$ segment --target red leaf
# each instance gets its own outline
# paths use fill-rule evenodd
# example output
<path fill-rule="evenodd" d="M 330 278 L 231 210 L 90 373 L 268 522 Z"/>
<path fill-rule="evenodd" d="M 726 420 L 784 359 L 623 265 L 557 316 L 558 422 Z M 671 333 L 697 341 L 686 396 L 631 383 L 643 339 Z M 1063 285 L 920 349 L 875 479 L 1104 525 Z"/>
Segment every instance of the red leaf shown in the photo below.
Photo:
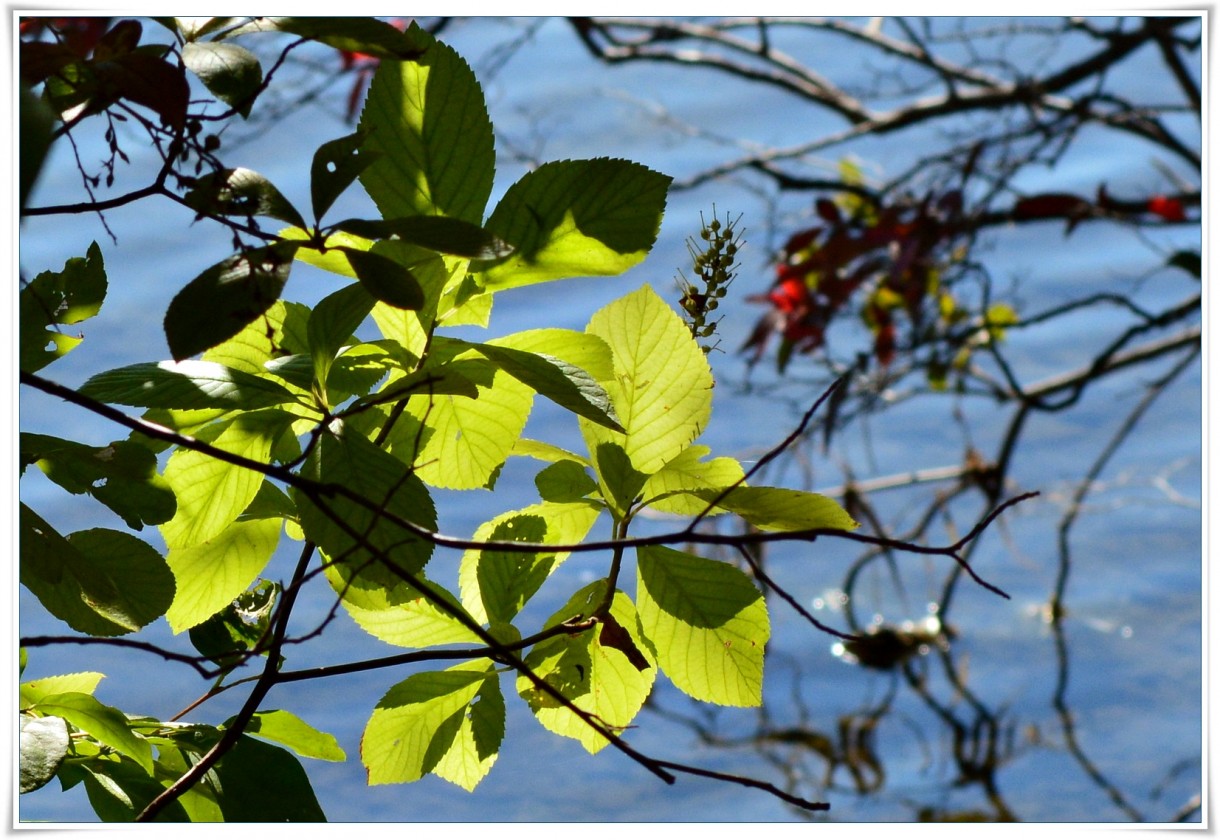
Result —
<path fill-rule="evenodd" d="M 889 365 L 893 359 L 895 348 L 895 328 L 893 322 L 882 325 L 875 338 L 874 353 L 880 365 L 884 367 Z"/>
<path fill-rule="evenodd" d="M 189 96 L 189 87 L 182 68 L 173 66 L 164 60 L 145 53 L 128 53 L 113 60 L 97 62 L 92 66 L 99 79 L 119 96 L 149 108 L 158 113 L 166 124 L 179 129 L 184 124 Z"/>
<path fill-rule="evenodd" d="M 807 308 L 811 303 L 809 289 L 801 279 L 789 278 L 782 281 L 769 293 L 768 297 L 782 313 L 791 313 L 802 307 Z"/>
<path fill-rule="evenodd" d="M 1147 207 L 1148 211 L 1168 221 L 1175 222 L 1184 221 L 1186 217 L 1182 203 L 1177 199 L 1167 197 L 1163 195 L 1157 195 L 1148 200 Z"/>
<path fill-rule="evenodd" d="M 1013 210 L 1014 219 L 1074 218 L 1087 214 L 1091 206 L 1087 200 L 1072 194 L 1048 193 L 1024 198 L 1017 202 Z"/>
<path fill-rule="evenodd" d="M 814 227 L 794 234 L 786 243 L 783 249 L 783 253 L 790 256 L 803 250 L 809 246 L 821 233 L 823 229 L 820 227 Z"/>
<path fill-rule="evenodd" d="M 818 198 L 815 204 L 816 211 L 821 218 L 832 224 L 838 224 L 842 219 L 840 211 L 836 204 L 829 199 L 823 198 Z"/>
<path fill-rule="evenodd" d="M 94 50 L 94 60 L 101 60 L 113 58 L 132 52 L 138 45 L 142 34 L 142 25 L 136 20 L 122 20 L 98 40 Z"/>

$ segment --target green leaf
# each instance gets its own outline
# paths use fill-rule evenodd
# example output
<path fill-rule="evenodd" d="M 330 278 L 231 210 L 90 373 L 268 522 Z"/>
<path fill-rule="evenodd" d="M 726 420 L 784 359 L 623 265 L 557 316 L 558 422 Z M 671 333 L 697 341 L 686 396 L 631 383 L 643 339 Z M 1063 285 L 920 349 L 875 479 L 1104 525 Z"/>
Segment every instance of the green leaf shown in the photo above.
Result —
<path fill-rule="evenodd" d="M 179 502 L 175 516 L 159 528 L 170 549 L 181 549 L 200 545 L 223 532 L 246 508 L 255 497 L 264 479 L 263 474 L 195 450 L 179 449 L 169 458 L 164 473 Z M 221 426 L 222 430 L 211 443 L 214 448 L 260 463 L 266 463 L 274 440 L 293 419 L 290 415 L 274 410 L 241 414 Z"/>
<path fill-rule="evenodd" d="M 421 395 L 410 399 L 407 412 L 432 432 L 415 457 L 416 475 L 433 486 L 451 489 L 470 489 L 484 487 L 505 460 L 524 427 L 532 404 L 533 390 L 501 371 L 494 371 L 491 380 L 477 381 L 479 396 L 475 399 L 457 395 Z M 492 367 L 482 360 L 473 360 L 461 372 L 474 371 L 478 365 Z"/>
<path fill-rule="evenodd" d="M 78 346 L 83 337 L 66 334 L 53 326 L 75 324 L 94 316 L 100 311 L 107 289 L 107 281 L 102 255 L 97 243 L 92 242 L 85 258 L 69 258 L 61 272 L 43 272 L 22 288 L 19 299 L 20 319 L 20 366 L 22 371 L 35 372 Z"/>
<path fill-rule="evenodd" d="M 485 224 L 488 230 L 516 247 L 515 254 L 491 267 L 474 266 L 484 287 L 492 291 L 568 277 L 618 275 L 642 261 L 653 246 L 660 227 L 670 178 L 628 161 L 608 159 L 546 163 L 525 175 L 507 191 Z"/>
<path fill-rule="evenodd" d="M 242 117 L 248 117 L 256 95 L 263 81 L 262 69 L 257 56 L 246 48 L 230 43 L 188 41 L 181 50 L 183 61 L 187 68 L 197 75 L 212 94 L 225 103 L 235 108 Z"/>
<path fill-rule="evenodd" d="M 179 805 L 189 821 L 195 823 L 219 823 L 225 820 L 214 785 L 216 776 L 213 772 L 206 775 L 204 781 L 193 786 L 182 794 L 174 804 Z M 181 777 L 190 770 L 197 758 L 186 750 L 168 747 L 159 747 L 156 767 L 158 779 L 170 782 Z M 167 808 L 162 814 L 173 813 L 173 808 Z"/>
<path fill-rule="evenodd" d="M 512 253 L 512 246 L 476 225 L 461 219 L 438 216 L 413 216 L 400 218 L 380 220 L 351 219 L 335 223 L 335 229 L 370 239 L 386 239 L 393 238 L 441 253 L 472 259 L 498 260 Z"/>
<path fill-rule="evenodd" d="M 605 726 L 616 732 L 629 726 L 645 702 L 656 676 L 654 659 L 641 631 L 635 607 L 624 593 L 616 592 L 610 609 L 614 624 L 603 623 L 599 628 L 572 635 L 556 636 L 536 644 L 525 660 L 539 677 Z M 587 751 L 595 754 L 610 742 L 575 713 L 535 685 L 527 676 L 517 676 L 517 690 L 543 726 L 556 734 L 578 740 Z M 575 594 L 566 605 L 549 619 L 546 626 L 554 626 L 576 615 L 589 616 L 600 603 L 605 591 L 605 581 L 596 581 Z M 624 632 L 625 638 L 606 637 L 605 629 L 610 626 Z M 635 651 L 630 656 L 623 648 Z"/>
<path fill-rule="evenodd" d="M 293 489 L 301 525 L 308 537 L 319 545 L 333 561 L 364 573 L 374 579 L 391 585 L 400 578 L 380 564 L 371 565 L 370 547 L 413 575 L 422 570 L 432 552 L 432 544 L 399 525 L 382 518 L 379 511 L 385 511 L 429 531 L 436 529 L 435 508 L 422 482 L 401 462 L 340 421 L 334 421 L 320 439 L 300 471 L 303 477 L 325 484 L 339 485 L 371 502 L 378 513 L 337 494 L 312 498 L 298 489 Z"/>
<path fill-rule="evenodd" d="M 20 793 L 24 794 L 40 788 L 53 778 L 68 752 L 69 738 L 66 724 L 62 718 L 52 716 L 38 717 L 22 713 L 20 717 Z"/>
<path fill-rule="evenodd" d="M 838 503 L 823 495 L 793 489 L 743 486 L 732 489 L 727 496 L 718 502 L 718 506 L 739 515 L 756 528 L 766 531 L 794 531 L 814 529 L 854 530 L 858 525 Z M 722 491 L 712 489 L 696 491 L 696 495 L 707 503 L 720 496 Z"/>
<path fill-rule="evenodd" d="M 543 469 L 535 477 L 535 485 L 541 497 L 546 501 L 562 503 L 580 501 L 598 490 L 597 482 L 588 474 L 587 465 L 573 460 L 560 460 Z"/>
<path fill-rule="evenodd" d="M 557 357 L 543 353 L 535 353 L 489 344 L 473 346 L 499 368 L 540 394 L 566 409 L 593 422 L 616 431 L 625 431 L 619 422 L 607 391 L 588 372 Z"/>
<path fill-rule="evenodd" d="M 133 406 L 171 409 L 200 409 L 215 408 L 247 410 L 295 402 L 296 397 L 276 381 L 207 361 L 188 360 L 177 362 L 141 363 L 111 370 L 91 377 L 79 390 L 83 395 L 105 402 Z"/>
<path fill-rule="evenodd" d="M 238 334 L 242 329 L 265 313 L 278 299 L 288 278 L 297 246 L 293 243 L 279 243 L 232 256 L 205 271 L 189 283 L 172 300 L 165 316 L 164 329 L 174 360 L 181 360 L 206 350 Z"/>
<path fill-rule="evenodd" d="M 633 467 L 629 458 L 619 443 L 611 442 L 597 443 L 592 459 L 594 469 L 598 479 L 601 497 L 606 501 L 617 518 L 623 519 L 640 498 L 647 477 Z"/>
<path fill-rule="evenodd" d="M 376 252 L 356 249 L 341 248 L 358 279 L 368 293 L 378 300 L 399 309 L 417 310 L 425 306 L 425 293 L 418 280 L 408 268 L 396 261 Z"/>
<path fill-rule="evenodd" d="M 153 760 L 151 744 L 133 731 L 128 718 L 118 709 L 104 705 L 88 694 L 71 692 L 44 697 L 36 707 L 39 713 L 61 717 L 74 726 L 87 733 L 101 743 L 134 760 L 150 775 L 153 771 Z"/>
<path fill-rule="evenodd" d="M 483 640 L 454 616 L 453 612 L 464 614 L 464 610 L 456 598 L 434 582 L 425 582 L 448 604 L 448 609 L 443 609 L 421 591 L 401 581 L 364 574 L 356 575 L 349 565 L 333 564 L 325 570 L 329 582 L 342 599 L 344 607 L 352 618 L 365 632 L 387 643 L 406 648 L 424 648 L 447 644 L 483 644 Z"/>
<path fill-rule="evenodd" d="M 25 209 L 30 192 L 33 188 L 41 171 L 52 140 L 52 133 L 55 123 L 55 115 L 43 100 L 33 93 L 29 85 L 21 81 L 19 85 L 19 136 L 18 140 L 19 184 L 19 212 Z"/>
<path fill-rule="evenodd" d="M 104 675 L 98 672 L 79 672 L 70 674 L 51 676 L 21 683 L 19 687 L 20 703 L 23 708 L 36 704 L 45 696 L 69 692 L 89 694 L 93 694 Z"/>
<path fill-rule="evenodd" d="M 173 596 L 173 578 L 161 555 L 149 545 L 126 533 L 102 529 L 77 532 L 66 539 L 23 503 L 20 512 L 21 581 L 51 613 L 79 632 L 100 636 L 114 636 L 133 632 L 165 613 Z"/>
<path fill-rule="evenodd" d="M 335 201 L 379 155 L 373 152 L 360 151 L 366 135 L 363 131 L 357 132 L 323 144 L 315 151 L 311 166 L 311 198 L 313 212 L 316 220 L 320 220 L 331 207 Z"/>
<path fill-rule="evenodd" d="M 217 797 L 226 822 L 322 822 L 326 819 L 306 774 L 298 759 L 286 750 L 244 735 L 216 765 Z"/>
<path fill-rule="evenodd" d="M 504 733 L 504 702 L 498 686 L 498 676 L 486 660 L 459 664 L 445 671 L 416 674 L 397 684 L 382 697 L 367 724 L 361 743 L 362 760 L 368 771 L 368 784 L 389 784 L 417 781 L 430 771 L 471 791 L 486 774 L 496 759 Z"/>
<path fill-rule="evenodd" d="M 277 219 L 302 228 L 306 225 L 299 212 L 268 179 L 256 172 L 245 168 L 234 168 L 212 173 L 197 179 L 193 188 L 183 196 L 184 203 L 201 214 L 247 216 L 264 216 Z M 213 44 L 218 47 L 226 47 L 231 45 Z"/>
<path fill-rule="evenodd" d="M 1199 280 L 1202 276 L 1201 253 L 1187 250 L 1181 250 L 1172 254 L 1165 264 L 1169 267 L 1176 267 L 1186 272 L 1195 278 Z"/>
<path fill-rule="evenodd" d="M 157 465 L 154 453 L 145 447 L 129 441 L 115 441 L 104 447 L 93 447 L 45 435 L 22 433 L 20 437 L 21 464 L 36 463 L 46 476 L 69 492 L 75 494 L 88 493 L 115 512 L 134 530 L 141 530 L 144 524 L 159 524 L 173 517 L 176 504 L 171 488 L 156 471 Z"/>
<path fill-rule="evenodd" d="M 100 819 L 106 822 L 132 822 L 155 797 L 164 791 L 162 784 L 136 762 L 120 755 L 102 757 L 81 765 L 80 770 L 89 801 Z M 173 802 L 155 818 L 157 822 L 182 822 L 189 818 L 184 803 Z"/>
<path fill-rule="evenodd" d="M 243 522 L 234 521 L 219 533 L 200 543 L 182 548 L 171 548 L 166 559 L 175 579 L 177 588 L 173 603 L 165 615 L 173 632 L 178 633 L 196 626 L 227 607 L 255 581 L 269 562 L 278 542 L 282 523 L 281 519 L 256 519 Z"/>
<path fill-rule="evenodd" d="M 307 331 L 310 353 L 313 363 L 315 382 L 325 386 L 330 368 L 339 350 L 344 345 L 354 343 L 353 333 L 368 316 L 375 300 L 363 286 L 357 283 L 345 287 L 326 296 L 314 308 L 309 317 Z"/>
<path fill-rule="evenodd" d="M 730 565 L 662 547 L 642 547 L 637 550 L 637 596 L 641 624 L 655 652 L 662 669 L 679 689 L 697 700 L 728 706 L 760 706 L 761 702 L 764 650 L 769 636 L 769 621 L 764 597 L 747 575 Z"/>
<path fill-rule="evenodd" d="M 439 215 L 479 224 L 493 184 L 495 162 L 493 130 L 485 106 L 482 90 L 466 62 L 446 44 L 433 41 L 413 24 L 408 36 L 428 45 L 426 51 L 412 62 L 382 62 L 372 80 L 358 126 L 368 137 L 365 148 L 381 155 L 359 178 L 384 218 Z"/>
<path fill-rule="evenodd" d="M 255 712 L 246 729 L 247 734 L 276 742 L 288 747 L 301 756 L 328 761 L 346 761 L 346 755 L 333 735 L 319 731 L 292 713 L 280 709 Z"/>
<path fill-rule="evenodd" d="M 360 343 L 353 346 L 344 348 L 336 359 L 327 379 L 328 401 L 329 405 L 337 405 L 354 396 L 370 393 L 381 380 L 386 378 L 392 363 L 389 354 L 381 347 L 372 343 Z"/>
<path fill-rule="evenodd" d="M 581 427 L 591 452 L 596 453 L 599 443 L 608 442 L 620 445 L 635 469 L 646 476 L 657 472 L 691 443 L 707 425 L 711 411 L 713 379 L 706 357 L 679 316 L 646 285 L 595 313 L 586 331 L 605 340 L 613 352 L 615 380 L 604 382 L 627 434 L 623 435 L 583 422 Z"/>
<path fill-rule="evenodd" d="M 719 491 L 723 488 L 732 486 L 744 478 L 744 472 L 739 462 L 732 458 L 722 457 L 702 461 L 711 451 L 707 446 L 693 445 L 683 451 L 645 482 L 642 492 L 646 504 L 656 510 L 682 516 L 696 516 L 707 510 L 707 500 L 691 495 L 691 491 L 710 489 Z M 725 513 L 725 509 L 717 505 L 709 514 Z"/>
<path fill-rule="evenodd" d="M 603 382 L 613 379 L 614 375 L 613 355 L 608 345 L 600 338 L 585 332 L 555 328 L 541 328 L 514 333 L 486 342 L 491 346 L 509 348 L 530 353 L 550 355 L 587 372 L 596 380 Z"/>
<path fill-rule="evenodd" d="M 310 310 L 301 304 L 287 303 L 281 300 L 272 305 L 259 319 L 247 325 L 233 337 L 209 349 L 203 354 L 202 359 L 263 378 L 268 369 L 268 363 L 290 354 L 297 354 L 306 351 L 305 328 Z"/>
<path fill-rule="evenodd" d="M 493 623 L 509 623 L 537 591 L 545 580 L 568 556 L 569 552 L 544 552 L 537 554 L 489 550 L 468 550 L 463 554 L 459 574 L 463 603 L 476 620 Z M 559 545 L 581 543 L 602 511 L 599 505 L 589 502 L 562 504 L 545 502 L 521 510 L 504 513 L 481 525 L 475 532 L 474 539 Z"/>
<path fill-rule="evenodd" d="M 514 444 L 510 454 L 519 457 L 530 457 L 546 463 L 555 463 L 567 460 L 586 466 L 592 466 L 589 462 L 580 456 L 556 446 L 546 443 L 526 438 L 519 438 Z"/>

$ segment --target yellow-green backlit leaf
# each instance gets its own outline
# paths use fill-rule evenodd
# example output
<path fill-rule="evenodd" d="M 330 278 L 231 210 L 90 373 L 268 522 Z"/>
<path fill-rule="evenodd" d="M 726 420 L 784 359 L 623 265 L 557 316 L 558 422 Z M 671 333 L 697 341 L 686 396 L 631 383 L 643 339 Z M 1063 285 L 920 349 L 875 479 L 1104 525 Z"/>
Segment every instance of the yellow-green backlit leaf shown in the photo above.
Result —
<path fill-rule="evenodd" d="M 194 627 L 225 607 L 248 588 L 267 565 L 278 542 L 282 522 L 277 517 L 234 522 L 221 532 L 198 545 L 170 550 L 166 558 L 177 582 L 177 591 L 172 605 L 165 615 L 175 634 Z"/>
<path fill-rule="evenodd" d="M 589 322 L 588 332 L 603 339 L 613 351 L 615 379 L 604 383 L 627 434 L 620 434 L 582 421 L 582 429 L 591 452 L 596 453 L 599 442 L 619 443 L 635 470 L 647 476 L 657 472 L 695 439 L 707 425 L 711 410 L 713 380 L 706 358 L 680 317 L 647 285 L 598 311 Z"/>
<path fill-rule="evenodd" d="M 641 625 L 655 650 L 661 668 L 679 689 L 697 700 L 728 706 L 758 706 L 761 702 L 764 648 L 769 637 L 769 621 L 764 596 L 744 573 L 730 565 L 662 547 L 642 547 L 637 551 L 638 599 Z"/>

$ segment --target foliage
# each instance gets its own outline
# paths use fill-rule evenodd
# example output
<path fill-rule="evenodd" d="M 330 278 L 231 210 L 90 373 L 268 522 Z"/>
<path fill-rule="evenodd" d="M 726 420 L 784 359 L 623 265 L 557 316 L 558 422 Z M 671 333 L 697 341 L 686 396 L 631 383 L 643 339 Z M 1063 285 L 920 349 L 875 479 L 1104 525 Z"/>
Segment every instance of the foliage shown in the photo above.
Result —
<path fill-rule="evenodd" d="M 200 655 L 162 654 L 189 663 L 214 682 L 205 699 L 237 686 L 236 668 L 264 660 L 241 712 L 219 725 L 121 711 L 96 699 L 101 673 L 65 674 L 21 683 L 21 791 L 58 779 L 65 790 L 81 783 L 101 820 L 316 820 L 324 818 L 298 757 L 345 761 L 336 740 L 289 712 L 262 707 L 272 686 L 301 678 L 286 671 L 289 625 L 300 589 L 321 576 L 352 619 L 372 636 L 408 651 L 403 658 L 351 663 L 350 672 L 410 662 L 434 663 L 389 686 L 371 709 L 360 750 L 370 784 L 409 782 L 430 773 L 471 790 L 492 770 L 505 735 L 506 696 L 515 690 L 545 728 L 596 752 L 612 744 L 665 780 L 677 766 L 639 755 L 623 738 L 661 674 L 693 699 L 724 706 L 759 705 L 770 616 L 757 582 L 737 565 L 695 554 L 700 521 L 732 513 L 768 540 L 846 534 L 858 526 L 835 501 L 805 491 L 755 486 L 740 463 L 697 443 L 711 416 L 714 381 L 700 339 L 710 338 L 715 324 L 689 324 L 647 285 L 595 311 L 583 332 L 545 327 L 480 342 L 452 335 L 453 327 L 488 327 L 496 295 L 527 284 L 620 273 L 644 260 L 657 236 L 670 179 L 637 163 L 607 158 L 550 162 L 521 177 L 489 212 L 494 176 L 494 137 L 481 88 L 461 56 L 417 26 L 401 29 L 371 19 L 158 19 L 172 43 L 149 41 L 140 22 L 22 21 L 21 77 L 58 122 L 41 135 L 34 107 L 22 111 L 22 136 L 48 144 L 98 117 L 113 155 L 125 159 L 113 123 L 135 122 L 164 156 L 151 187 L 63 212 L 99 211 L 157 194 L 231 231 L 235 250 L 183 285 L 163 318 L 169 357 L 97 372 L 75 390 L 36 373 L 81 345 L 62 329 L 98 314 L 112 275 L 96 242 L 58 271 L 45 271 L 21 289 L 21 382 L 130 429 L 130 436 L 100 448 L 33 432 L 21 436 L 21 469 L 34 465 L 69 493 L 92 495 L 135 531 L 156 525 L 160 543 L 104 527 L 64 535 L 24 503 L 21 509 L 21 579 L 47 610 L 91 641 L 130 634 L 163 617 Z M 378 60 L 356 132 L 321 145 L 309 166 L 310 208 L 297 208 L 264 175 L 220 161 L 221 139 L 202 127 L 217 114 L 197 111 L 189 74 L 214 97 L 223 120 L 247 119 L 273 76 L 243 42 L 286 35 L 296 38 L 282 54 L 310 40 Z M 536 460 L 538 503 L 492 515 L 469 540 L 440 534 L 433 490 L 490 491 L 509 457 Z M 537 628 L 521 616 L 551 575 L 574 552 L 596 552 L 608 560 L 602 575 Z M 537 396 L 573 414 L 585 448 L 575 453 L 522 435 Z M 301 262 L 329 272 L 337 286 L 312 307 L 284 297 Z M 703 294 L 722 297 L 736 248 L 733 229 L 705 228 L 723 253 Z M 335 201 L 359 180 L 380 216 L 330 220 Z M 635 537 L 635 520 L 652 511 L 689 518 L 684 530 L 660 537 Z M 294 576 L 282 585 L 262 577 L 276 551 L 289 543 L 300 553 Z M 437 547 L 463 550 L 455 581 L 433 559 Z M 608 527 L 611 541 L 589 540 L 595 527 Z M 635 555 L 635 587 L 623 574 Z"/>

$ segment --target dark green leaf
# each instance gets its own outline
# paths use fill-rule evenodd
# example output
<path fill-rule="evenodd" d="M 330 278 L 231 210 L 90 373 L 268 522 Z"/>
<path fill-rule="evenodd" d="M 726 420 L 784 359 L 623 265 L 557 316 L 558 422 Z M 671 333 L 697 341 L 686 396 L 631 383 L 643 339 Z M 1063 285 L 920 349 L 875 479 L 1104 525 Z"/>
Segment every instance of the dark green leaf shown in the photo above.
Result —
<path fill-rule="evenodd" d="M 354 248 L 343 247 L 338 249 L 344 253 L 364 288 L 375 298 L 399 309 L 417 310 L 423 307 L 425 302 L 424 292 L 418 281 L 409 269 L 395 261 L 379 254 Z"/>
<path fill-rule="evenodd" d="M 54 115 L 43 101 L 32 92 L 27 84 L 23 82 L 20 86 L 19 114 L 19 210 L 24 209 L 30 192 L 36 181 L 52 139 Z"/>
<path fill-rule="evenodd" d="M 630 459 L 620 444 L 613 442 L 602 442 L 597 444 L 596 450 L 592 456 L 604 498 L 620 516 L 626 513 L 640 493 L 648 477 L 634 469 Z"/>
<path fill-rule="evenodd" d="M 471 259 L 498 260 L 514 252 L 512 246 L 477 225 L 458 219 L 439 216 L 413 216 L 393 219 L 379 220 L 348 219 L 334 224 L 335 229 L 370 239 L 396 238 L 437 252 Z"/>
<path fill-rule="evenodd" d="M 597 484 L 589 475 L 585 466 L 575 461 L 565 459 L 552 464 L 539 472 L 535 479 L 535 484 L 541 497 L 548 501 L 560 503 L 579 501 L 597 490 Z"/>
<path fill-rule="evenodd" d="M 1201 257 L 1200 253 L 1194 251 L 1182 250 L 1174 253 L 1167 261 L 1167 266 L 1179 268 L 1197 279 L 1201 279 L 1202 273 Z"/>
<path fill-rule="evenodd" d="M 67 727 L 63 719 L 55 716 L 36 717 L 31 715 L 20 714 L 20 793 L 24 794 L 40 788 L 53 778 L 68 750 L 69 742 Z"/>
<path fill-rule="evenodd" d="M 354 343 L 353 333 L 367 317 L 376 301 L 366 286 L 356 283 L 344 287 L 322 299 L 310 314 L 307 329 L 308 341 L 313 364 L 315 382 L 324 387 L 339 348 Z M 387 258 L 377 258 L 388 262 Z"/>
<path fill-rule="evenodd" d="M 379 154 L 371 151 L 360 151 L 364 138 L 364 132 L 358 131 L 352 134 L 326 143 L 319 147 L 314 155 L 311 167 L 311 195 L 313 212 L 316 220 L 320 220 L 330 208 L 338 197 L 351 185 L 361 172 L 376 160 Z"/>
<path fill-rule="evenodd" d="M 553 356 L 486 344 L 474 346 L 487 358 L 507 373 L 557 404 L 576 414 L 615 431 L 624 432 L 606 390 L 588 372 Z"/>
<path fill-rule="evenodd" d="M 215 770 L 218 781 L 217 797 L 226 822 L 323 822 L 326 818 L 299 760 L 286 750 L 243 735 L 236 744 L 217 764 Z"/>
<path fill-rule="evenodd" d="M 101 529 L 76 532 L 66 539 L 23 503 L 20 514 L 20 580 L 51 613 L 79 632 L 102 636 L 122 635 L 139 629 L 164 613 L 173 598 L 174 579 L 163 557 L 149 545 L 126 533 Z"/>
<path fill-rule="evenodd" d="M 173 516 L 176 505 L 172 490 L 158 473 L 155 455 L 149 449 L 129 441 L 116 441 L 104 447 L 93 447 L 53 437 L 22 432 L 20 440 L 22 464 L 35 463 L 54 482 L 73 494 L 88 493 L 122 517 L 130 528 L 138 531 L 146 524 L 160 524 Z"/>
<path fill-rule="evenodd" d="M 125 757 L 120 756 L 113 759 L 94 760 L 83 765 L 85 789 L 91 805 L 99 818 L 105 822 L 132 822 L 154 798 L 164 791 L 164 786 L 135 762 Z M 190 818 L 181 803 L 173 802 L 156 817 L 156 822 L 182 822 Z"/>
<path fill-rule="evenodd" d="M 101 251 L 95 242 L 90 245 L 85 258 L 73 258 L 67 261 L 62 272 L 43 272 L 23 288 L 20 295 L 20 369 L 30 372 L 38 370 L 70 351 L 81 341 L 82 337 L 69 335 L 50 326 L 76 324 L 97 314 L 101 307 L 107 290 L 107 280 Z"/>
<path fill-rule="evenodd" d="M 201 214 L 251 216 L 265 216 L 283 221 L 303 229 L 306 225 L 299 212 L 270 181 L 258 173 L 244 168 L 235 168 L 213 173 L 198 179 L 195 185 L 182 199 L 186 204 Z"/>
<path fill-rule="evenodd" d="M 276 381 L 237 370 L 212 362 L 195 360 L 176 362 L 141 363 L 111 370 L 91 377 L 79 390 L 83 395 L 105 402 L 134 406 L 167 409 L 227 409 L 248 410 L 294 402 L 296 397 Z"/>
<path fill-rule="evenodd" d="M 187 42 L 181 51 L 185 66 L 198 76 L 211 93 L 227 104 L 237 109 L 244 118 L 248 116 L 263 79 L 262 69 L 257 56 L 245 48 L 231 43 L 215 42 Z"/>
<path fill-rule="evenodd" d="M 265 312 L 279 298 L 290 272 L 296 245 L 282 243 L 235 255 L 208 269 L 193 280 L 173 299 L 166 314 L 164 326 L 169 346 L 176 361 L 204 351 L 234 336 Z"/>

